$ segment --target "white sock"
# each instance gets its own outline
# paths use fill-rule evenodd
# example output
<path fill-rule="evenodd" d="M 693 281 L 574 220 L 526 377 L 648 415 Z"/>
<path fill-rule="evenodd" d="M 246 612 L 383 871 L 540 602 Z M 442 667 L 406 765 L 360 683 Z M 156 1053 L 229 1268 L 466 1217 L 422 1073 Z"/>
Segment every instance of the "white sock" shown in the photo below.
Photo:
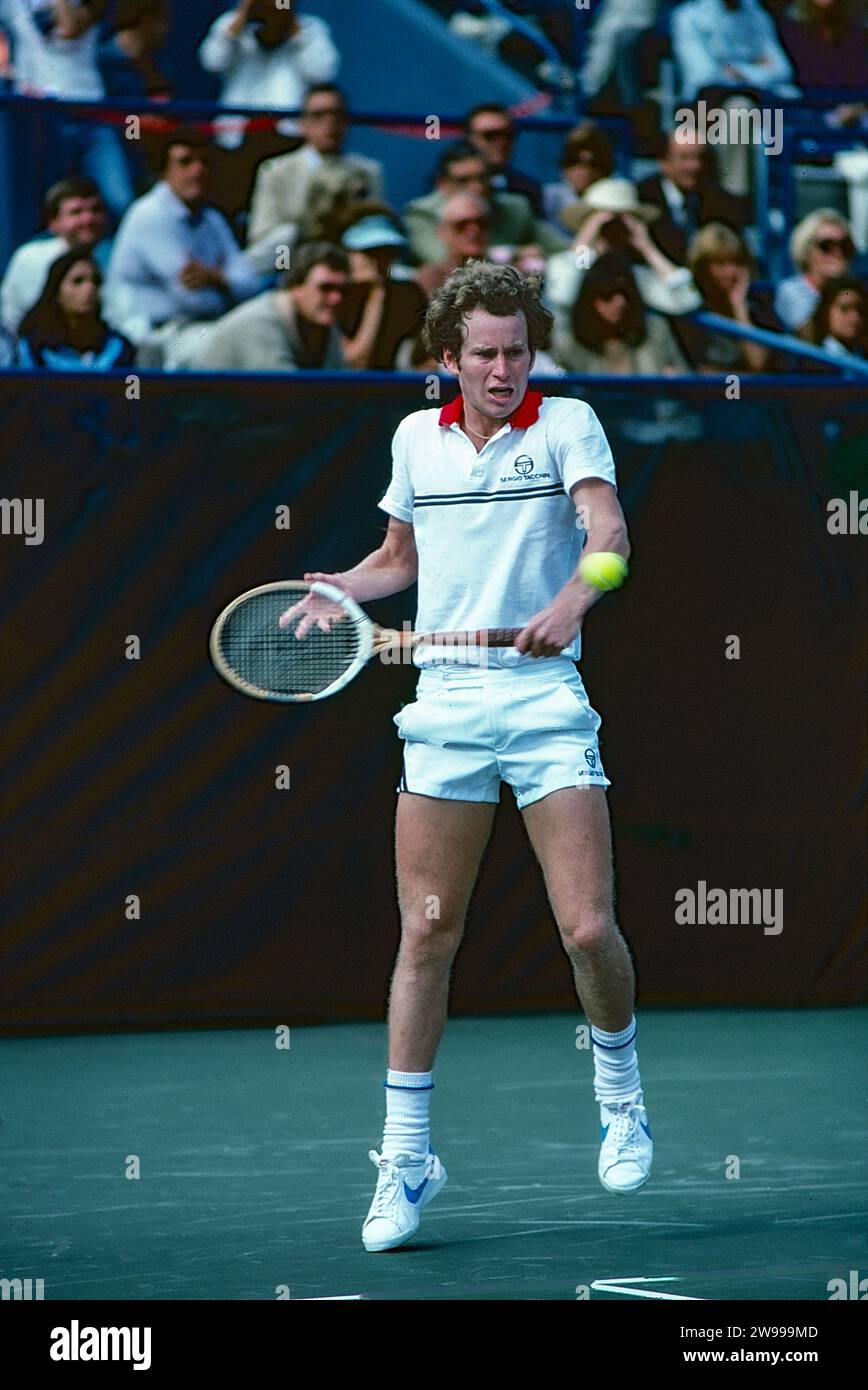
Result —
<path fill-rule="evenodd" d="M 599 1103 L 614 1104 L 636 1099 L 641 1091 L 641 1083 L 635 1046 L 636 1028 L 635 1017 L 631 1017 L 628 1027 L 616 1033 L 609 1033 L 595 1026 L 591 1026 L 595 1072 L 594 1081 L 596 1098 Z"/>
<path fill-rule="evenodd" d="M 393 1158 L 402 1152 L 426 1156 L 429 1150 L 429 1116 L 431 1092 L 433 1088 L 432 1072 L 406 1073 L 387 1069 L 386 1090 L 386 1106 L 387 1110 L 382 1147 L 383 1156 Z"/>

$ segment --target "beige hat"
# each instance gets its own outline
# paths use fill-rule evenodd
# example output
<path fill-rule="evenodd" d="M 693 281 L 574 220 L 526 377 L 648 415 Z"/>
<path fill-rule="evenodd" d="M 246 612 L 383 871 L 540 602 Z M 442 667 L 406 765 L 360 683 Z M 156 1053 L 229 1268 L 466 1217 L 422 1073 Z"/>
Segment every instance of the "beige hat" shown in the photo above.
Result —
<path fill-rule="evenodd" d="M 577 232 L 592 213 L 599 211 L 609 212 L 614 215 L 628 213 L 648 223 L 659 216 L 660 209 L 652 205 L 644 204 L 639 201 L 636 185 L 628 179 L 613 177 L 597 180 L 588 187 L 583 198 L 564 208 L 560 214 L 560 222 L 569 232 Z"/>

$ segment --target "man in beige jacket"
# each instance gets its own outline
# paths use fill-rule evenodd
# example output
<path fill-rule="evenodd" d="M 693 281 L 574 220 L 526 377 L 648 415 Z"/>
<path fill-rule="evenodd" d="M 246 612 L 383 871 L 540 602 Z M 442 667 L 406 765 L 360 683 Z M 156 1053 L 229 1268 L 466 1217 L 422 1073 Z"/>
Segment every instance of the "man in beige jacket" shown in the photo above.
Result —
<path fill-rule="evenodd" d="M 333 84 L 325 83 L 311 87 L 305 99 L 301 124 L 305 142 L 298 150 L 264 161 L 257 171 L 247 231 L 247 256 L 262 274 L 275 270 L 277 247 L 292 247 L 297 237 L 299 224 L 307 211 L 312 184 L 324 177 L 350 175 L 358 180 L 356 191 L 358 200 L 382 200 L 384 196 L 383 167 L 379 162 L 360 155 L 342 153 L 349 125 L 345 101 L 340 89 Z"/>
<path fill-rule="evenodd" d="M 306 369 L 329 371 L 345 370 L 346 364 L 337 319 L 349 282 L 349 260 L 344 250 L 323 242 L 306 244 L 295 258 L 282 288 L 260 294 L 224 316 L 210 328 L 191 364 L 194 370 L 215 371 L 289 372 Z"/>

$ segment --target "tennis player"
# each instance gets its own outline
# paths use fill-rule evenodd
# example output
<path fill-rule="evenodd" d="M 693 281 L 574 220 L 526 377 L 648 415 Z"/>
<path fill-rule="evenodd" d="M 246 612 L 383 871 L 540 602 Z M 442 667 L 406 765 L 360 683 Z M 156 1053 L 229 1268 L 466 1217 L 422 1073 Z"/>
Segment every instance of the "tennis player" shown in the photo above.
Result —
<path fill-rule="evenodd" d="M 418 581 L 417 632 L 520 627 L 513 648 L 420 646 L 413 657 L 420 670 L 416 700 L 394 717 L 405 751 L 396 814 L 396 864 L 402 938 L 391 984 L 385 1130 L 381 1150 L 369 1152 L 379 1171 L 376 1192 L 361 1235 L 367 1251 L 384 1251 L 405 1244 L 418 1229 L 421 1211 L 446 1183 L 446 1171 L 430 1144 L 429 1111 L 436 1051 L 445 1025 L 450 974 L 503 782 L 509 782 L 543 873 L 547 892 L 591 1032 L 602 1136 L 597 1175 L 610 1193 L 632 1193 L 649 1178 L 653 1152 L 636 1053 L 635 984 L 630 954 L 614 918 L 610 822 L 597 734 L 600 724 L 577 671 L 582 619 L 601 594 L 578 578 L 581 553 L 612 550 L 627 558 L 630 549 L 609 445 L 593 409 L 579 399 L 547 398 L 528 388 L 529 372 L 553 320 L 539 300 L 539 279 L 478 260 L 455 270 L 429 303 L 424 331 L 428 349 L 459 382 L 462 394 L 443 408 L 412 412 L 393 436 L 393 477 L 379 505 L 391 518 L 381 547 L 345 573 L 308 572 L 305 580 L 326 580 L 362 602 L 395 594 Z M 295 631 L 301 638 L 315 621 L 313 604 Z"/>

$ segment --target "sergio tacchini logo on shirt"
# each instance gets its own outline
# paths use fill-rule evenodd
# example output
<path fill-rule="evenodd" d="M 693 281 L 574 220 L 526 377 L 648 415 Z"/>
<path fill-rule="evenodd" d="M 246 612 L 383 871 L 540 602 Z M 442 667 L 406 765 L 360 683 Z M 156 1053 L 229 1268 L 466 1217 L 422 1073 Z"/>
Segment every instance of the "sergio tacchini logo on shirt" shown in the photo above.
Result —
<path fill-rule="evenodd" d="M 534 461 L 529 455 L 520 455 L 513 461 L 514 474 L 501 475 L 500 482 L 533 481 L 548 479 L 552 476 L 550 472 L 534 472 Z"/>

